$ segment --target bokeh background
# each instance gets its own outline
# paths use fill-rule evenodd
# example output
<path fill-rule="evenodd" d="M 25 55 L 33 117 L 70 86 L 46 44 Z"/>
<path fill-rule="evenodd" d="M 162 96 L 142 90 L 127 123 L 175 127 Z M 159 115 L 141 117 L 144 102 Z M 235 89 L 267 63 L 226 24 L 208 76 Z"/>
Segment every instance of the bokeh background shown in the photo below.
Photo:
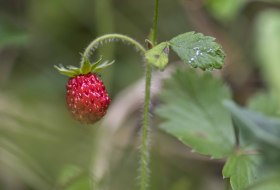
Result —
<path fill-rule="evenodd" d="M 143 92 L 143 78 L 144 69 L 141 57 L 130 47 L 117 43 L 103 46 L 91 59 L 98 59 L 101 51 L 105 59 L 117 61 L 101 75 L 112 99 L 112 104 L 105 119 L 93 126 L 83 126 L 71 118 L 65 106 L 65 85 L 67 78 L 59 74 L 52 66 L 61 63 L 65 65 L 78 65 L 80 61 L 80 54 L 91 41 L 98 36 L 108 33 L 122 33 L 135 38 L 143 44 L 149 34 L 153 18 L 153 0 L 39 0 L 0 0 L 0 190 L 45 190 L 54 189 L 81 190 L 94 189 L 97 184 L 99 189 L 118 190 L 135 190 L 138 164 L 138 132 L 141 125 L 141 104 Z M 227 55 L 225 67 L 214 74 L 221 75 L 232 91 L 235 99 L 239 104 L 244 105 L 250 97 L 258 91 L 272 89 L 276 92 L 280 92 L 279 80 L 280 40 L 280 1 L 276 0 L 160 0 L 159 31 L 158 41 L 170 40 L 173 36 L 189 31 L 195 31 L 214 36 L 223 47 Z M 225 184 L 221 174 L 224 160 L 211 160 L 193 153 L 174 138 L 157 129 L 160 118 L 152 117 L 151 166 L 152 173 L 151 190 L 217 190 L 224 189 Z M 152 110 L 159 104 L 156 94 L 160 91 L 162 78 L 169 77 L 169 67 L 166 72 L 156 74 Z M 175 64 L 179 65 L 177 56 L 170 54 L 171 67 Z"/>

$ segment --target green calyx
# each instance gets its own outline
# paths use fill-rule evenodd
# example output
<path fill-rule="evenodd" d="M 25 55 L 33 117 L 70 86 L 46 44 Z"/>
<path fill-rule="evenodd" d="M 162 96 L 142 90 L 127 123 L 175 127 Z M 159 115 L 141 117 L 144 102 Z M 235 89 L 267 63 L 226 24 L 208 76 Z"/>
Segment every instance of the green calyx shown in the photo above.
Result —
<path fill-rule="evenodd" d="M 73 77 L 79 75 L 91 73 L 97 73 L 104 69 L 105 68 L 113 64 L 114 62 L 115 61 L 109 62 L 110 61 L 101 62 L 102 58 L 101 58 L 94 63 L 90 63 L 89 59 L 85 56 L 82 55 L 83 59 L 82 59 L 80 67 L 71 66 L 67 66 L 66 68 L 62 65 L 56 66 L 56 65 L 54 66 L 60 73 L 69 77 Z"/>

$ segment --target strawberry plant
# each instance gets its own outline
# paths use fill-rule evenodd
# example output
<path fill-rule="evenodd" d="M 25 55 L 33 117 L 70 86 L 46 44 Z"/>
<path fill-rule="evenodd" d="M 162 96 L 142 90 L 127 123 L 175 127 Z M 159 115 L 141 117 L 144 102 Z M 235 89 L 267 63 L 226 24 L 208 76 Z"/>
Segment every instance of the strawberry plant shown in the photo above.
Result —
<path fill-rule="evenodd" d="M 146 41 L 147 49 L 133 38 L 120 34 L 107 34 L 94 39 L 88 46 L 82 54 L 80 67 L 69 66 L 66 68 L 62 66 L 54 66 L 59 72 L 70 77 L 67 86 L 66 99 L 68 108 L 74 118 L 84 124 L 94 124 L 105 116 L 110 103 L 110 99 L 104 85 L 97 73 L 114 63 L 107 61 L 101 63 L 101 59 L 92 64 L 91 56 L 102 44 L 120 41 L 133 46 L 144 59 L 145 67 L 145 94 L 143 106 L 143 120 L 141 128 L 140 152 L 140 161 L 138 177 L 139 181 L 139 190 L 148 190 L 150 186 L 150 177 L 153 173 L 150 169 L 150 152 L 149 148 L 150 134 L 150 119 L 151 83 L 153 70 L 164 71 L 168 64 L 171 50 L 188 66 L 188 70 L 183 69 L 177 71 L 166 81 L 165 86 L 160 95 L 161 104 L 155 111 L 156 115 L 163 119 L 160 129 L 176 138 L 195 152 L 213 159 L 225 161 L 222 172 L 223 178 L 229 178 L 229 187 L 234 190 L 251 189 L 279 189 L 279 182 L 273 179 L 278 179 L 280 173 L 274 172 L 270 169 L 277 160 L 279 155 L 270 156 L 279 149 L 280 120 L 261 113 L 257 113 L 255 109 L 259 107 L 259 102 L 253 99 L 251 108 L 242 108 L 231 101 L 231 92 L 220 80 L 212 75 L 210 71 L 223 68 L 225 55 L 220 44 L 215 42 L 215 38 L 194 32 L 186 32 L 163 42 L 157 42 L 159 6 L 159 0 L 155 0 L 155 7 L 153 24 L 149 37 Z M 266 183 L 266 176 L 259 174 L 258 170 L 263 168 L 266 174 L 272 175 L 272 183 Z M 263 163 L 269 160 L 271 166 L 264 167 Z M 204 73 L 195 72 L 196 67 Z"/>
<path fill-rule="evenodd" d="M 15 1 L 1 1 L 0 8 L 0 190 L 134 190 L 138 189 L 159 190 L 279 190 L 280 136 L 279 128 L 280 86 L 279 64 L 280 56 L 280 0 L 187 0 L 177 1 L 85 0 L 77 1 L 61 0 L 39 1 Z M 53 63 L 64 63 L 55 67 L 62 75 L 52 67 Z M 153 19 L 153 6 L 159 7 Z"/>

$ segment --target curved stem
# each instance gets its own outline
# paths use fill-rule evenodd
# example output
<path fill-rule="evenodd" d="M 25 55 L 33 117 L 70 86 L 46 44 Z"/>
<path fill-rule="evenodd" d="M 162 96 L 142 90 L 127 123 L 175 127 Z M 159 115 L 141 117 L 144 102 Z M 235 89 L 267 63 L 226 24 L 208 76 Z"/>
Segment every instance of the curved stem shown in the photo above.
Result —
<path fill-rule="evenodd" d="M 149 140 L 149 127 L 150 119 L 149 115 L 150 105 L 150 98 L 151 100 L 150 93 L 151 87 L 152 69 L 152 65 L 148 63 L 146 63 L 146 71 L 145 76 L 146 74 L 145 81 L 146 79 L 145 88 L 145 98 L 144 102 L 143 119 L 143 124 L 141 134 L 140 163 L 141 163 L 140 168 L 140 190 L 146 190 L 148 189 L 150 176 L 149 173 L 149 163 L 150 159 L 149 154 L 149 146 L 148 148 Z M 151 40 L 154 46 L 156 44 L 157 34 L 157 26 L 158 14 L 159 0 L 155 0 L 155 8 L 153 24 L 153 34 Z"/>
<path fill-rule="evenodd" d="M 125 35 L 119 34 L 108 34 L 101 36 L 95 39 L 88 45 L 83 54 L 85 58 L 89 58 L 92 52 L 98 48 L 98 46 L 104 42 L 111 42 L 115 41 L 120 40 L 124 42 L 128 43 L 134 46 L 135 46 L 136 49 L 139 50 L 144 54 L 146 51 L 146 50 L 142 45 L 132 38 L 129 37 Z"/>

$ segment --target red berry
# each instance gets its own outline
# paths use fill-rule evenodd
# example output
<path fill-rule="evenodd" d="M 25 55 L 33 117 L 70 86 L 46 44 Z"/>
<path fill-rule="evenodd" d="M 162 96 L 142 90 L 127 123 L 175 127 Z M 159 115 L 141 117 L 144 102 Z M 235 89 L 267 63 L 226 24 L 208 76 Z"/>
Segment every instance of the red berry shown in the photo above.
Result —
<path fill-rule="evenodd" d="M 111 100 L 110 99 L 107 92 L 105 87 L 102 81 L 96 74 L 89 73 L 87 74 L 81 74 L 73 77 L 69 79 L 67 86 L 66 84 L 67 92 L 66 99 L 69 111 L 70 111 L 75 119 L 83 123 L 90 124 L 94 123 L 101 119 L 105 115 Z"/>

